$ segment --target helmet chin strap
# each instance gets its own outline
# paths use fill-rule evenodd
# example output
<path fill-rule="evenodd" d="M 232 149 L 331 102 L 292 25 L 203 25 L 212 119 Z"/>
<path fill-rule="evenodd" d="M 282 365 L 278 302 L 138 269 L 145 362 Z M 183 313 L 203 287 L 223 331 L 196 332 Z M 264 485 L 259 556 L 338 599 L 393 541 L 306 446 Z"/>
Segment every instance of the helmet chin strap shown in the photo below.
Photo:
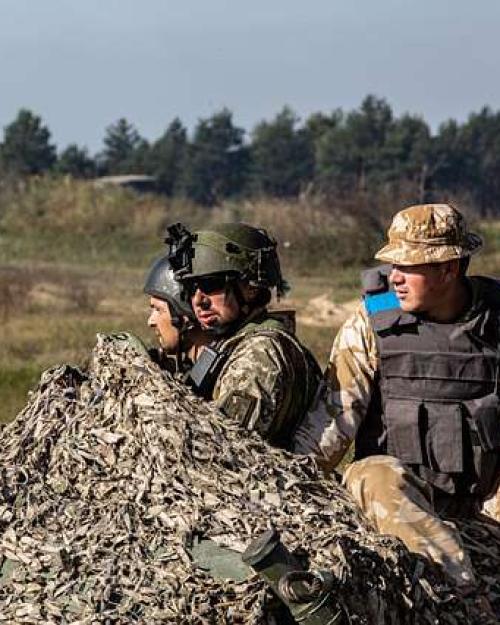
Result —
<path fill-rule="evenodd" d="M 175 355 L 177 367 L 179 371 L 182 369 L 183 361 L 183 355 L 188 351 L 191 346 L 188 342 L 187 339 L 189 332 L 195 328 L 195 323 L 189 320 L 184 316 L 172 310 L 171 306 L 171 319 L 172 325 L 179 331 L 179 339 Z"/>

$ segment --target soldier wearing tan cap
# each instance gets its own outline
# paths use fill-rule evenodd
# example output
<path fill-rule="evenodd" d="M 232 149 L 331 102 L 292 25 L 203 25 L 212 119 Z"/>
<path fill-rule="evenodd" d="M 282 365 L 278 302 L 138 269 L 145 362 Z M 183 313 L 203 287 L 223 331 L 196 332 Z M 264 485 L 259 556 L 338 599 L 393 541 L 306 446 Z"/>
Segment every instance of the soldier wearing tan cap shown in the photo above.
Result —
<path fill-rule="evenodd" d="M 389 230 L 389 242 L 375 256 L 388 265 L 364 272 L 364 302 L 339 331 L 333 346 L 322 393 L 296 437 L 296 452 L 314 453 L 327 470 L 336 466 L 354 441 L 356 455 L 344 474 L 344 483 L 380 532 L 398 535 L 410 549 L 438 561 L 460 586 L 474 585 L 474 574 L 457 531 L 450 519 L 475 514 L 494 491 L 500 474 L 499 368 L 500 364 L 500 284 L 490 278 L 465 276 L 470 256 L 481 248 L 481 238 L 467 230 L 463 216 L 450 204 L 416 205 L 397 213 Z"/>

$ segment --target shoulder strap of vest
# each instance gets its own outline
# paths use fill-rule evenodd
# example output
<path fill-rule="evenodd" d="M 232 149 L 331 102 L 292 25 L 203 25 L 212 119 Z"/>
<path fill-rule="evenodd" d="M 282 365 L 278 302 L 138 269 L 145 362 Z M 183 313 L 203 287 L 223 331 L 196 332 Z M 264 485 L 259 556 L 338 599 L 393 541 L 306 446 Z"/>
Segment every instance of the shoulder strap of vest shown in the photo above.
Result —
<path fill-rule="evenodd" d="M 278 319 L 270 317 L 259 323 L 250 324 L 237 334 L 223 342 L 219 347 L 220 351 L 224 354 L 226 360 L 239 343 L 245 338 L 251 336 L 267 336 L 271 338 L 281 337 L 293 345 L 301 355 L 304 369 L 304 379 L 305 387 L 303 395 L 308 403 L 312 402 L 312 397 L 316 390 L 317 385 L 322 377 L 322 371 L 316 359 L 309 349 L 302 345 L 294 334 L 290 333 Z M 309 369 L 312 373 L 313 381 L 308 374 Z M 311 381 L 315 387 L 311 389 Z"/>
<path fill-rule="evenodd" d="M 268 317 L 259 323 L 250 323 L 243 327 L 237 334 L 222 342 L 219 346 L 219 350 L 230 353 L 244 338 L 251 336 L 268 336 L 272 338 L 278 336 L 283 337 L 294 345 L 301 354 L 309 351 L 298 340 L 295 336 L 286 329 L 284 324 L 278 319 L 272 317 Z"/>

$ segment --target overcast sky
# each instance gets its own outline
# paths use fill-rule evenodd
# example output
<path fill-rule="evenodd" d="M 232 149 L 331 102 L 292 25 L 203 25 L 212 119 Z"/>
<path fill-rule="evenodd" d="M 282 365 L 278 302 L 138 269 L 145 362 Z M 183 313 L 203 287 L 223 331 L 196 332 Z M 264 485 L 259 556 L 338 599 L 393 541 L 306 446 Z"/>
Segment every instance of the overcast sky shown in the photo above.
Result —
<path fill-rule="evenodd" d="M 60 150 L 73 141 L 94 151 L 101 149 L 105 128 L 123 115 L 148 139 L 156 139 L 176 115 L 189 127 L 225 106 L 233 111 L 235 123 L 249 130 L 261 119 L 271 119 L 287 103 L 303 118 L 314 112 L 356 108 L 368 92 L 387 98 L 397 115 L 405 111 L 422 115 L 434 127 L 450 117 L 461 120 L 484 105 L 500 110 L 500 0 L 227 0 L 0 0 L 0 127 L 12 121 L 22 106 L 42 116 Z"/>

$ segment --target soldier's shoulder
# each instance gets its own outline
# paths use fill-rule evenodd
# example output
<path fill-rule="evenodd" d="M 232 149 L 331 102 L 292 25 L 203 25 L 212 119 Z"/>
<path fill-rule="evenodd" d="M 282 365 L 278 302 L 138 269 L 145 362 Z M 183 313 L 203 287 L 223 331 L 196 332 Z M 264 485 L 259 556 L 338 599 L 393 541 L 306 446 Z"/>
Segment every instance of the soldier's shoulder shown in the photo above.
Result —
<path fill-rule="evenodd" d="M 371 327 L 370 321 L 370 317 L 363 300 L 360 300 L 355 307 L 353 311 L 349 314 L 341 327 L 341 331 L 343 330 L 347 331 L 348 330 L 364 331 Z"/>
<path fill-rule="evenodd" d="M 354 351 L 364 351 L 370 354 L 376 351 L 374 331 L 370 319 L 370 317 L 362 301 L 347 319 L 341 327 L 335 339 L 332 350 L 333 354 L 343 350 Z"/>
<path fill-rule="evenodd" d="M 242 360 L 249 363 L 266 364 L 275 367 L 285 368 L 294 370 L 307 364 L 306 368 L 319 366 L 312 355 L 295 335 L 281 328 L 273 327 L 255 327 L 250 331 L 235 337 L 228 363 L 231 366 Z M 226 344 L 231 345 L 231 340 Z"/>
<path fill-rule="evenodd" d="M 258 327 L 240 335 L 235 340 L 234 347 L 231 354 L 235 356 L 248 353 L 275 353 L 290 349 L 293 341 L 286 336 L 286 332 L 276 328 L 270 328 Z"/>

